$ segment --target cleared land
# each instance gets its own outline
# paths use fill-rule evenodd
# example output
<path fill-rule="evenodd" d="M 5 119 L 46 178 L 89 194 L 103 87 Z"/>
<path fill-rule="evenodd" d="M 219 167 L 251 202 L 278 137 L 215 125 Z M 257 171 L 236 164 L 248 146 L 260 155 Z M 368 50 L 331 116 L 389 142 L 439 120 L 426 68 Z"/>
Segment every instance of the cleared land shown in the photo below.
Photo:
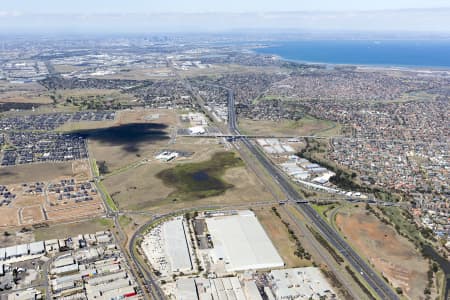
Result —
<path fill-rule="evenodd" d="M 110 79 L 134 80 L 157 79 L 166 79 L 174 77 L 175 75 L 171 69 L 163 67 L 161 68 L 152 68 L 148 67 L 150 68 L 122 69 L 118 73 L 101 76 L 89 76 L 93 78 Z"/>
<path fill-rule="evenodd" d="M 239 125 L 244 133 L 258 135 L 293 136 L 311 135 L 326 136 L 334 136 L 340 134 L 340 125 L 334 122 L 326 120 L 320 120 L 308 115 L 297 121 L 287 120 L 276 121 L 264 120 L 253 120 L 243 119 L 239 120 Z"/>
<path fill-rule="evenodd" d="M 46 181 L 61 177 L 65 177 L 86 178 L 90 178 L 90 173 L 88 163 L 87 161 L 75 161 L 71 162 L 39 163 L 34 164 L 30 164 L 7 167 L 0 167 L 0 184 L 14 184 L 41 181 Z"/>
<path fill-rule="evenodd" d="M 76 222 L 65 224 L 59 224 L 51 226 L 47 228 L 43 228 L 34 230 L 34 239 L 38 241 L 39 240 L 44 240 L 58 238 L 62 238 L 71 237 L 75 236 L 79 234 L 90 233 L 94 233 L 98 231 L 105 230 L 112 227 L 113 223 L 110 219 L 102 218 L 94 218 L 87 221 Z"/>
<path fill-rule="evenodd" d="M 22 103 L 45 104 L 53 103 L 46 89 L 42 86 L 37 83 L 25 83 L 23 84 L 11 83 L 4 81 L 0 81 L 0 103 Z"/>
<path fill-rule="evenodd" d="M 262 207 L 258 208 L 254 208 L 253 210 L 268 235 L 288 268 L 302 267 L 311 265 L 311 261 L 307 260 L 301 259 L 294 254 L 297 249 L 295 242 L 289 235 L 288 230 L 279 217 L 276 216 L 270 207 Z"/>
<path fill-rule="evenodd" d="M 375 216 L 366 214 L 365 208 L 357 208 L 353 207 L 338 212 L 336 216 L 336 224 L 350 243 L 372 263 L 378 271 L 382 273 L 395 287 L 401 287 L 405 295 L 412 299 L 425 299 L 423 292 L 427 284 L 427 272 L 429 268 L 428 263 L 407 239 L 397 234 L 394 229 L 378 220 Z"/>

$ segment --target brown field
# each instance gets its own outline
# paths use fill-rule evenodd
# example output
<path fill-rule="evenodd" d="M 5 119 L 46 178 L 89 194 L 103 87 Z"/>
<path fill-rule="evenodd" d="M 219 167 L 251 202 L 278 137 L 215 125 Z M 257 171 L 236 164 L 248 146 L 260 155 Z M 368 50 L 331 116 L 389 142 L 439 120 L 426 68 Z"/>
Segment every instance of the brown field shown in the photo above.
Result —
<path fill-rule="evenodd" d="M 64 238 L 77 236 L 79 234 L 93 233 L 111 228 L 113 224 L 112 220 L 100 217 L 67 223 L 54 224 L 44 228 L 34 229 L 30 226 L 23 226 L 30 230 L 27 232 L 22 232 L 11 229 L 12 228 L 4 229 L 0 228 L 0 243 L 1 247 L 6 247 L 19 244 L 28 243 L 35 241 L 45 240 L 59 238 Z"/>
<path fill-rule="evenodd" d="M 80 204 L 72 203 L 62 205 L 50 207 L 46 207 L 46 212 L 50 222 L 67 221 L 72 220 L 83 219 L 89 217 L 103 215 L 104 211 L 103 205 L 99 198 L 98 200 L 90 201 L 84 204 Z"/>
<path fill-rule="evenodd" d="M 306 116 L 299 121 L 283 120 L 279 121 L 257 120 L 239 119 L 239 126 L 245 133 L 257 135 L 267 135 L 290 136 L 315 135 L 322 136 L 333 136 L 338 135 L 340 131 L 340 127 L 337 123 L 330 121 L 317 119 L 310 116 Z"/>
<path fill-rule="evenodd" d="M 364 257 L 368 258 L 377 271 L 381 272 L 395 287 L 401 287 L 405 295 L 410 299 L 425 299 L 423 291 L 427 283 L 427 279 L 428 263 L 407 239 L 399 235 L 389 226 L 381 222 L 374 215 L 366 215 L 364 208 L 350 208 L 352 209 L 339 212 L 336 216 L 336 224 L 345 236 L 350 242 Z"/>
<path fill-rule="evenodd" d="M 0 216 L 1 214 L 0 223 L 0 228 L 3 228 L 8 227 L 14 225 L 18 225 L 18 211 L 16 208 L 10 207 L 0 207 Z"/>
<path fill-rule="evenodd" d="M 78 71 L 80 71 L 86 68 L 86 67 L 71 65 L 58 64 L 54 64 L 53 66 L 56 72 L 63 73 L 68 73 Z"/>
<path fill-rule="evenodd" d="M 288 268 L 311 266 L 311 261 L 300 259 L 298 256 L 294 255 L 296 248 L 295 242 L 290 238 L 287 230 L 285 226 L 282 222 L 272 211 L 271 207 L 268 206 L 255 208 L 253 210 L 268 235 Z"/>
<path fill-rule="evenodd" d="M 0 182 L 3 184 L 14 184 L 41 181 L 47 181 L 62 177 L 89 178 L 91 178 L 89 164 L 85 159 L 80 161 L 66 162 L 44 163 L 27 164 L 14 166 L 0 167 Z"/>
<path fill-rule="evenodd" d="M 84 181 L 88 180 L 92 178 L 91 169 L 89 163 L 85 160 L 78 160 L 72 162 L 72 170 L 73 176 L 76 180 L 80 181 Z"/>
<path fill-rule="evenodd" d="M 88 220 L 81 221 L 69 223 L 51 225 L 50 227 L 37 229 L 33 231 L 34 235 L 34 240 L 45 240 L 59 238 L 73 237 L 79 235 L 77 234 L 95 233 L 95 232 L 105 230 L 112 227 L 112 220 L 104 218 L 97 217 L 99 218 L 92 218 Z"/>
<path fill-rule="evenodd" d="M 60 96 L 63 98 L 73 96 L 73 97 L 84 96 L 99 96 L 97 95 L 111 96 L 120 95 L 120 91 L 112 89 L 102 89 L 88 88 L 86 89 L 65 89 L 57 90 L 55 93 L 57 97 Z"/>
<path fill-rule="evenodd" d="M 140 209 L 164 211 L 179 209 L 191 206 L 230 204 L 237 203 L 246 203 L 273 200 L 271 195 L 267 189 L 252 172 L 245 167 L 238 167 L 227 170 L 222 178 L 235 187 L 226 191 L 223 195 L 187 202 L 174 203 L 166 201 L 166 197 L 174 190 L 170 187 L 165 186 L 161 180 L 155 177 L 156 174 L 165 169 L 170 168 L 179 163 L 190 162 L 197 162 L 207 160 L 216 152 L 225 150 L 223 145 L 218 144 L 216 140 L 207 139 L 182 138 L 168 148 L 175 150 L 193 152 L 192 157 L 179 159 L 166 163 L 160 162 L 153 159 L 135 168 L 127 169 L 126 171 L 106 177 L 104 181 L 105 186 L 112 197 L 121 209 L 130 210 L 140 210 Z M 162 148 L 155 148 L 154 155 Z"/>
<path fill-rule="evenodd" d="M 37 83 L 29 83 L 21 84 L 11 83 L 4 81 L 0 81 L 0 102 L 12 102 L 25 103 L 48 104 L 52 102 L 46 89 L 42 86 Z"/>
<path fill-rule="evenodd" d="M 43 214 L 41 205 L 35 205 L 31 206 L 28 206 L 23 208 L 19 210 L 20 212 L 21 218 L 20 216 L 21 225 L 24 225 L 40 223 L 45 221 L 44 215 Z"/>
<path fill-rule="evenodd" d="M 110 74 L 102 76 L 90 76 L 94 78 L 109 79 L 117 79 L 136 80 L 155 79 L 153 80 L 161 79 L 161 80 L 173 78 L 175 75 L 170 68 L 136 68 L 138 69 L 126 70 L 122 70 L 115 74 Z"/>
<path fill-rule="evenodd" d="M 6 247 L 20 244 L 29 243 L 33 241 L 34 241 L 34 236 L 32 232 L 27 232 L 13 231 L 8 228 L 7 230 L 4 229 L 0 227 L 0 243 L 1 247 Z"/>

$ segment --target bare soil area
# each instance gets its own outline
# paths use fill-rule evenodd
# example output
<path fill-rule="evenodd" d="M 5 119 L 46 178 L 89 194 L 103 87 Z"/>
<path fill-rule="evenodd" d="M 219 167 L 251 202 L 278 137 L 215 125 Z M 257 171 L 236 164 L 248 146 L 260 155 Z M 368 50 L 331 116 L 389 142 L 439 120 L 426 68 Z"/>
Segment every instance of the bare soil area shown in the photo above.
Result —
<path fill-rule="evenodd" d="M 336 218 L 336 223 L 338 227 L 354 247 L 370 261 L 373 266 L 387 278 L 396 287 L 401 287 L 405 295 L 412 299 L 425 299 L 423 292 L 427 282 L 428 263 L 409 241 L 396 233 L 394 229 L 378 220 L 375 216 L 366 214 L 364 208 L 352 208 L 337 213 Z"/>

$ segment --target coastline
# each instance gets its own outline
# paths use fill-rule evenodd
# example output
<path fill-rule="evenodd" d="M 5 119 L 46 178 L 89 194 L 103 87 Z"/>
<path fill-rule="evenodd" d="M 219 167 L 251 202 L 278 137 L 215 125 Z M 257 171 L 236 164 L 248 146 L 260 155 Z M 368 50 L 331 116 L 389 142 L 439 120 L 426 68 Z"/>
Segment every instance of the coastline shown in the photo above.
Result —
<path fill-rule="evenodd" d="M 310 60 L 294 59 L 288 58 L 276 53 L 276 51 L 271 53 L 258 51 L 258 49 L 268 49 L 274 47 L 274 45 L 265 45 L 261 45 L 247 49 L 252 52 L 259 55 L 269 55 L 279 60 L 296 63 L 308 65 L 316 65 L 334 68 L 335 67 L 355 67 L 360 70 L 376 70 L 412 72 L 418 73 L 433 74 L 442 73 L 446 75 L 450 75 L 450 66 L 416 65 L 390 64 L 366 64 L 346 62 L 336 63 L 337 62 L 318 61 Z"/>

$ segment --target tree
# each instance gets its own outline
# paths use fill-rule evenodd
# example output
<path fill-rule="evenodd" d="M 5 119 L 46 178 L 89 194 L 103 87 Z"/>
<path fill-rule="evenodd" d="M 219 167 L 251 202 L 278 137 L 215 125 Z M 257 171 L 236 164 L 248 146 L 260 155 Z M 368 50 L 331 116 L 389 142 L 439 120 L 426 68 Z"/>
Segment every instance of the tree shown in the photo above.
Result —
<path fill-rule="evenodd" d="M 437 263 L 435 262 L 433 262 L 432 267 L 433 272 L 436 273 L 438 272 L 439 268 Z"/>

